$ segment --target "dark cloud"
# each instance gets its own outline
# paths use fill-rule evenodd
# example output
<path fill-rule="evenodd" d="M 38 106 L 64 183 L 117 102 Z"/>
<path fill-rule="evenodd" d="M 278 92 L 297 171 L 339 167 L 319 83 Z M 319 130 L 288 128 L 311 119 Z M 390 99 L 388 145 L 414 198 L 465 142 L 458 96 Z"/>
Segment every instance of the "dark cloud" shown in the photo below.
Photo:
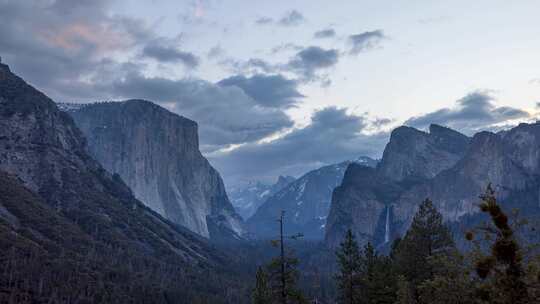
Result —
<path fill-rule="evenodd" d="M 255 24 L 260 25 L 267 25 L 274 24 L 287 27 L 296 26 L 302 24 L 305 20 L 304 16 L 298 11 L 296 10 L 291 10 L 278 20 L 274 20 L 273 18 L 267 17 L 261 17 L 256 20 L 255 19 Z"/>
<path fill-rule="evenodd" d="M 285 73 L 295 75 L 298 81 L 305 83 L 308 82 L 317 82 L 322 86 L 327 86 L 331 83 L 326 71 L 336 65 L 339 61 L 340 53 L 337 49 L 326 49 L 316 46 L 303 47 L 293 44 L 285 44 L 273 49 L 272 52 L 279 52 L 285 50 L 295 50 L 297 51 L 287 62 L 274 64 L 259 58 L 252 58 L 246 61 L 236 60 L 229 58 L 221 61 L 220 64 L 236 74 L 259 74 L 264 73 L 268 74 L 275 73 Z"/>
<path fill-rule="evenodd" d="M 261 25 L 265 25 L 273 23 L 273 19 L 268 17 L 260 17 L 262 18 L 258 18 L 255 22 L 256 24 Z"/>
<path fill-rule="evenodd" d="M 274 73 L 279 71 L 279 68 L 277 66 L 259 58 L 251 58 L 246 61 L 238 60 L 231 58 L 225 58 L 219 62 L 220 65 L 235 74 L 247 74 L 270 73 Z"/>
<path fill-rule="evenodd" d="M 303 47 L 299 45 L 292 43 L 285 43 L 283 44 L 282 44 L 272 48 L 270 52 L 270 54 L 275 54 L 280 52 L 289 51 L 299 51 L 303 49 Z"/>
<path fill-rule="evenodd" d="M 256 101 L 237 86 L 225 86 L 213 84 L 206 81 L 189 79 L 179 80 L 174 80 L 158 77 L 146 77 L 137 73 L 131 73 L 112 83 L 109 87 L 100 89 L 109 91 L 111 95 L 120 97 L 124 99 L 133 98 L 141 98 L 151 100 L 162 104 L 175 112 L 198 122 L 200 131 L 201 147 L 204 152 L 208 152 L 225 147 L 231 144 L 238 144 L 256 141 L 282 130 L 292 126 L 292 121 L 283 111 L 275 108 L 260 106 L 260 101 Z"/>
<path fill-rule="evenodd" d="M 242 75 L 237 75 L 221 80 L 218 84 L 222 86 L 236 86 L 240 88 L 251 97 L 265 107 L 286 108 L 296 105 L 296 104 L 300 98 L 304 97 L 298 90 L 298 85 L 297 81 L 285 78 L 281 75 L 264 75 L 258 74 L 251 77 L 246 77 Z"/>
<path fill-rule="evenodd" d="M 185 66 L 192 69 L 197 67 L 199 64 L 199 58 L 192 53 L 180 50 L 172 44 L 167 43 L 161 39 L 161 40 L 154 41 L 148 44 L 144 47 L 142 52 L 143 56 L 148 57 L 163 63 L 178 62 L 182 63 Z"/>
<path fill-rule="evenodd" d="M 325 77 L 317 74 L 318 72 L 335 66 L 338 62 L 340 54 L 337 49 L 326 49 L 316 46 L 310 46 L 300 51 L 286 64 L 284 68 L 300 74 L 305 81 L 316 81 Z"/>
<path fill-rule="evenodd" d="M 122 17 L 110 17 L 107 12 L 110 1 L 65 1 L 0 1 L 0 18 L 2 25 L 0 29 L 0 53 L 14 71 L 55 99 L 64 101 L 81 96 L 85 92 L 90 93 L 90 88 L 83 86 L 90 79 L 103 76 L 96 76 L 100 72 L 111 66 L 121 66 L 109 54 L 143 46 L 151 39 L 157 36 L 148 29 L 143 21 Z M 78 92 L 74 97 L 72 92 Z M 93 94 L 99 95 L 100 91 Z"/>
<path fill-rule="evenodd" d="M 197 66 L 198 57 L 180 49 L 178 38 L 167 38 L 157 35 L 141 20 L 124 17 L 112 17 L 108 14 L 110 1 L 45 1 L 0 1 L 0 51 L 4 62 L 8 63 L 14 71 L 58 101 L 71 101 L 84 102 L 88 101 L 139 98 L 155 101 L 180 114 L 199 122 L 202 150 L 210 151 L 230 145 L 256 141 L 292 126 L 293 122 L 276 104 L 293 103 L 295 88 L 293 84 L 285 79 L 264 82 L 256 77 L 247 81 L 244 87 L 250 90 L 248 95 L 239 85 L 224 86 L 197 79 L 170 79 L 163 77 L 150 77 L 144 74 L 151 63 L 142 59 L 150 58 L 166 63 L 176 63 L 191 67 Z M 254 98 L 258 93 L 262 97 L 264 85 L 277 90 L 281 90 L 268 95 L 277 100 Z M 275 107 L 266 107 L 262 104 L 276 102 Z"/>
<path fill-rule="evenodd" d="M 386 38 L 382 30 L 376 30 L 374 31 L 368 31 L 361 33 L 349 36 L 349 41 L 352 46 L 350 50 L 350 54 L 356 55 L 367 50 L 369 50 L 379 46 L 381 41 Z"/>
<path fill-rule="evenodd" d="M 242 178 L 259 179 L 273 179 L 280 174 L 298 175 L 323 165 L 356 158 L 362 155 L 378 157 L 387 141 L 388 134 L 383 132 L 367 135 L 361 132 L 370 124 L 365 117 L 348 114 L 345 109 L 330 107 L 314 113 L 311 124 L 303 128 L 296 129 L 279 139 L 265 143 L 245 145 L 233 151 L 211 155 L 211 160 L 228 178 L 228 182 L 232 184 L 242 182 Z"/>
<path fill-rule="evenodd" d="M 314 38 L 321 39 L 328 38 L 332 38 L 336 36 L 336 33 L 334 29 L 328 28 L 330 29 L 325 29 L 318 31 L 314 33 Z"/>
<path fill-rule="evenodd" d="M 444 125 L 461 131 L 470 135 L 482 130 L 498 129 L 497 125 L 505 124 L 511 120 L 531 118 L 531 114 L 520 109 L 504 106 L 499 107 L 495 105 L 493 98 L 488 94 L 481 92 L 474 92 L 457 101 L 455 108 L 444 108 L 424 115 L 411 118 L 404 123 L 410 126 L 421 128 L 426 128 L 432 123 Z"/>
<path fill-rule="evenodd" d="M 283 26 L 295 26 L 299 25 L 305 21 L 304 17 L 300 12 L 296 10 L 293 10 L 289 12 L 278 21 L 279 24 Z"/>

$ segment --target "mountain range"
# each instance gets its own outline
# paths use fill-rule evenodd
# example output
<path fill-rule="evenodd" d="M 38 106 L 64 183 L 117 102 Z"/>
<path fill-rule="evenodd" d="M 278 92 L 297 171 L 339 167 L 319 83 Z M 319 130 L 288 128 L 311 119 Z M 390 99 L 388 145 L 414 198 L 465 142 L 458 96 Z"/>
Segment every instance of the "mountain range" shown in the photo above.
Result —
<path fill-rule="evenodd" d="M 331 197 L 333 189 L 341 183 L 346 168 L 352 163 L 356 163 L 371 167 L 376 166 L 377 161 L 367 157 L 362 157 L 352 161 L 347 161 L 336 164 L 325 166 L 307 173 L 269 197 L 246 222 L 247 228 L 250 233 L 257 238 L 270 238 L 276 236 L 277 232 L 276 220 L 279 216 L 281 211 L 285 211 L 285 229 L 290 232 L 301 233 L 308 239 L 322 239 L 324 235 L 326 219 L 328 215 L 330 207 Z"/>
<path fill-rule="evenodd" d="M 253 215 L 260 206 L 271 196 L 295 180 L 295 178 L 291 176 L 279 176 L 277 182 L 270 185 L 259 181 L 255 182 L 249 182 L 247 185 L 234 187 L 229 190 L 229 195 L 233 205 L 241 216 L 246 220 Z"/>

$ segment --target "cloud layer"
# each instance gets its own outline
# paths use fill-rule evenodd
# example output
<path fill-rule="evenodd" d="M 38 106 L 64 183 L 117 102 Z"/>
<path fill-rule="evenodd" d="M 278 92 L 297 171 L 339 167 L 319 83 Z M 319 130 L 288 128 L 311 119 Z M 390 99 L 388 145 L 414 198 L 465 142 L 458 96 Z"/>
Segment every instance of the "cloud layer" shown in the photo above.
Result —
<path fill-rule="evenodd" d="M 275 108 L 288 108 L 294 106 L 298 103 L 299 99 L 304 97 L 298 90 L 298 82 L 293 80 L 287 79 L 281 75 L 267 75 L 258 74 L 248 77 L 241 75 L 232 76 L 217 83 L 222 86 L 235 86 L 242 89 L 247 94 L 256 101 L 260 103 L 261 106 Z"/>
<path fill-rule="evenodd" d="M 314 113 L 310 124 L 303 128 L 295 129 L 284 136 L 273 141 L 259 144 L 249 144 L 232 151 L 214 155 L 211 159 L 229 178 L 229 182 L 241 182 L 245 177 L 272 180 L 276 175 L 283 174 L 297 175 L 326 164 L 333 163 L 356 158 L 363 155 L 379 156 L 386 142 L 388 134 L 384 132 L 367 135 L 363 132 L 371 124 L 366 117 L 352 114 L 348 114 L 346 110 L 334 107 L 328 107 Z"/>
<path fill-rule="evenodd" d="M 496 130 L 513 120 L 519 119 L 526 120 L 531 118 L 531 114 L 523 110 L 506 106 L 497 106 L 494 101 L 493 97 L 486 93 L 482 92 L 473 92 L 458 100 L 455 107 L 451 108 L 445 108 L 429 113 L 408 119 L 404 124 L 411 126 L 424 129 L 428 127 L 431 123 L 441 124 L 455 129 L 470 135 L 482 130 Z"/>

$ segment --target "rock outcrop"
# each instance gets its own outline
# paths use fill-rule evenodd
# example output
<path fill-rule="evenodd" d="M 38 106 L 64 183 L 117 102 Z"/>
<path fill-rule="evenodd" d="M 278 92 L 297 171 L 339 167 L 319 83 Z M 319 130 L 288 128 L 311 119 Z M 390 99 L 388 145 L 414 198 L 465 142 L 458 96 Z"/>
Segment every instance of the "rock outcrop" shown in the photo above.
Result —
<path fill-rule="evenodd" d="M 324 239 L 325 224 L 330 208 L 331 197 L 333 189 L 341 183 L 345 171 L 349 164 L 354 163 L 362 164 L 366 166 L 376 166 L 377 161 L 367 157 L 362 157 L 354 161 L 348 161 L 323 167 L 309 172 L 304 175 L 278 192 L 268 198 L 252 217 L 247 222 L 249 232 L 260 238 L 265 238 L 274 237 L 277 232 L 276 220 L 282 210 L 285 211 L 285 226 L 286 230 L 292 233 L 302 233 L 308 239 Z"/>
<path fill-rule="evenodd" d="M 132 190 L 135 196 L 149 207 L 166 218 L 204 237 L 220 238 L 228 234 L 238 237 L 243 233 L 243 222 L 229 201 L 220 175 L 200 153 L 197 129 L 197 124 L 193 121 L 170 112 L 163 108 L 150 102 L 141 100 L 131 100 L 122 102 L 110 102 L 90 104 L 80 107 L 69 107 L 67 111 L 87 138 L 89 153 L 111 173 L 118 174 Z"/>

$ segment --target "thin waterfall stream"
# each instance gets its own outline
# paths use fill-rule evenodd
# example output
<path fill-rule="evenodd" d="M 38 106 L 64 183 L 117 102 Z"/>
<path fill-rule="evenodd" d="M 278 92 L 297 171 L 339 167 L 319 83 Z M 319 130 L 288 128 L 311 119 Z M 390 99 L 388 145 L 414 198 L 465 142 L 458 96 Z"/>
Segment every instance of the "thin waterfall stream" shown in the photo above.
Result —
<path fill-rule="evenodd" d="M 385 235 L 384 239 L 385 243 L 388 243 L 390 240 L 390 206 L 387 206 L 386 215 L 385 231 Z"/>

